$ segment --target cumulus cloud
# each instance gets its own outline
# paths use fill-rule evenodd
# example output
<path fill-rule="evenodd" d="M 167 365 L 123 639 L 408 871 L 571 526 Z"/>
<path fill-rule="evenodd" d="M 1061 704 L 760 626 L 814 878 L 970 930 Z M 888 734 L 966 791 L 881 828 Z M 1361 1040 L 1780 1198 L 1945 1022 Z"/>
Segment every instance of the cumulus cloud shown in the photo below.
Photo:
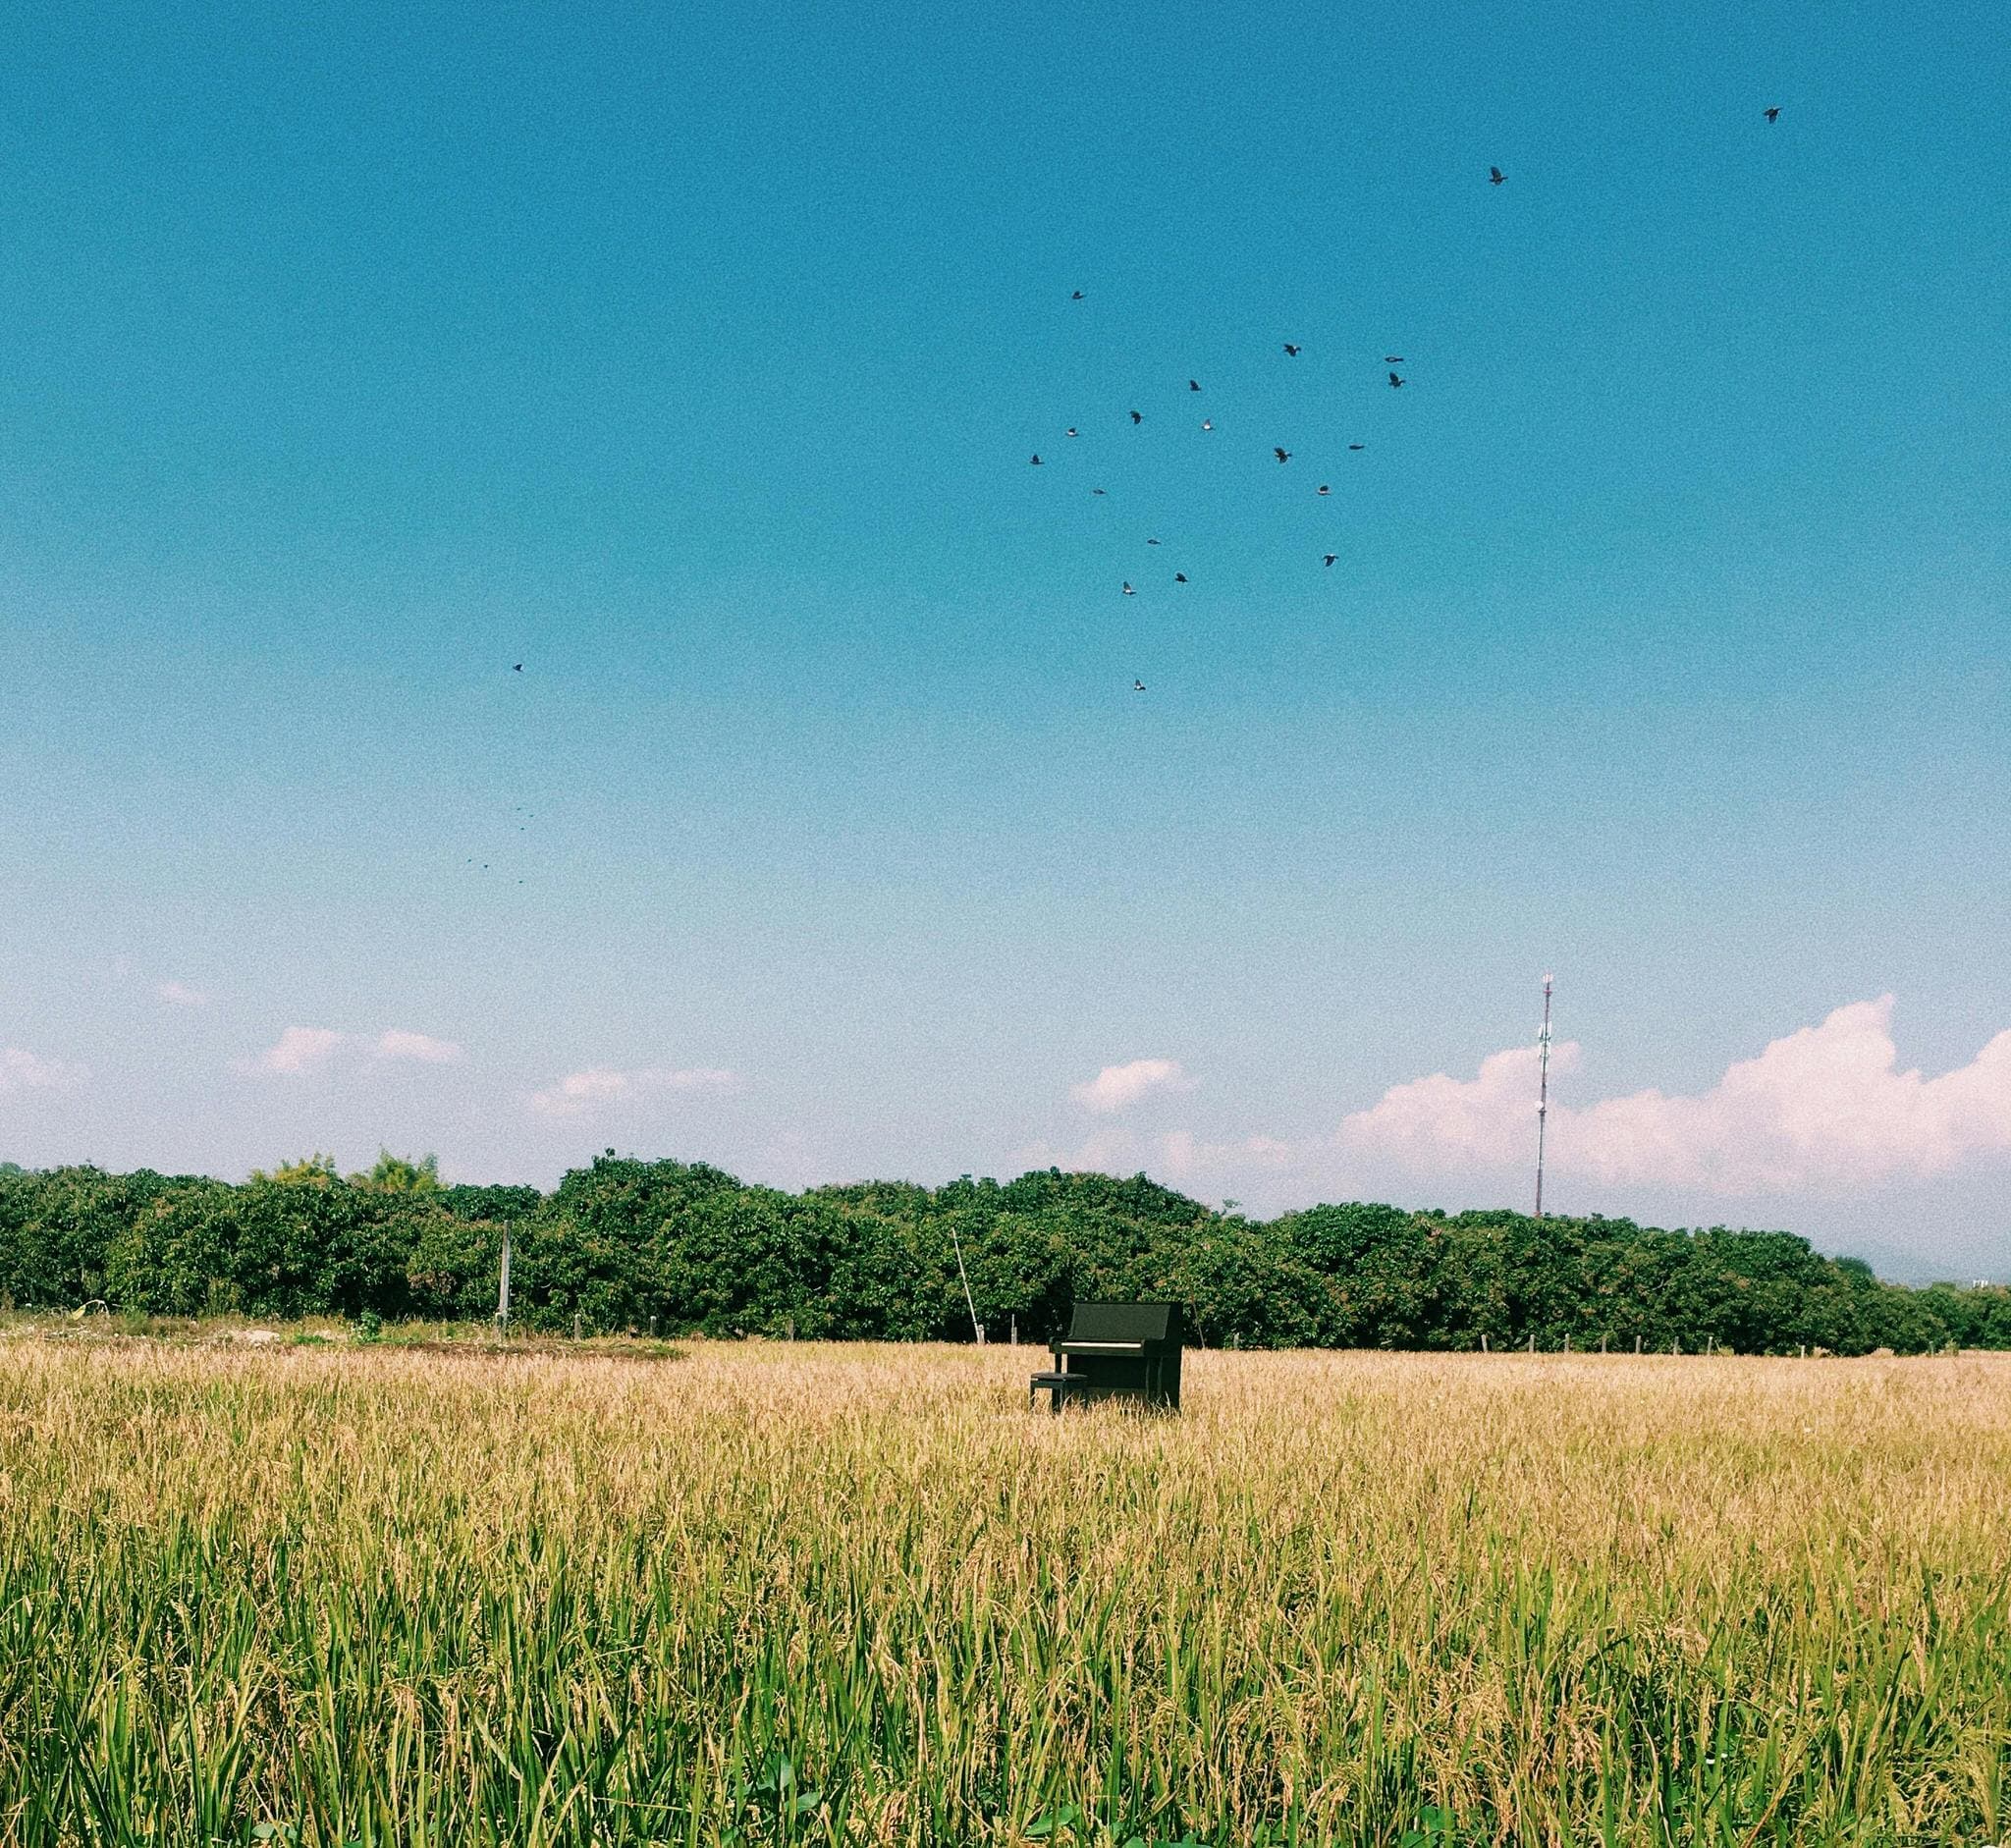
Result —
<path fill-rule="evenodd" d="M 20 1091 L 75 1089 L 88 1077 L 84 1066 L 41 1058 L 22 1047 L 0 1048 L 0 1094 Z"/>
<path fill-rule="evenodd" d="M 199 1007 L 208 1005 L 210 998 L 207 994 L 186 983 L 172 979 L 158 984 L 155 992 L 159 1000 L 172 1006 L 188 1007 Z"/>
<path fill-rule="evenodd" d="M 455 1062 L 462 1057 L 464 1051 L 459 1043 L 435 1038 L 421 1033 L 390 1028 L 382 1033 L 375 1045 L 375 1056 L 381 1060 L 398 1060 L 433 1063 Z"/>
<path fill-rule="evenodd" d="M 1650 1183 L 1730 1194 L 1802 1190 L 1816 1191 L 1940 1174 L 1975 1157 L 2011 1153 L 2011 1030 L 1996 1034 L 1968 1064 L 1934 1077 L 1901 1067 L 1890 1028 L 1893 997 L 1840 1006 L 1821 1023 L 1772 1041 L 1756 1057 L 1733 1062 L 1714 1086 L 1694 1096 L 1651 1089 L 1582 1105 L 1554 1104 L 1550 1117 L 1557 1168 L 1609 1183 Z M 1472 1080 L 1438 1074 L 1393 1087 L 1374 1107 L 1345 1118 L 1339 1139 L 1344 1148 L 1395 1157 L 1412 1166 L 1497 1166 L 1527 1160 L 1531 1140 L 1536 1053 L 1525 1049 L 1490 1056 Z M 1579 1048 L 1568 1042 L 1553 1053 L 1552 1072 L 1567 1076 L 1579 1063 Z"/>
<path fill-rule="evenodd" d="M 607 1105 L 631 1102 L 659 1094 L 720 1092 L 734 1088 L 739 1081 L 733 1071 L 714 1068 L 664 1069 L 651 1067 L 626 1069 L 592 1067 L 567 1074 L 551 1087 L 530 1094 L 529 1108 L 542 1114 L 557 1116 L 578 1115 Z"/>
<path fill-rule="evenodd" d="M 274 1045 L 242 1065 L 245 1070 L 283 1075 L 299 1075 L 323 1067 L 348 1036 L 335 1029 L 303 1026 L 288 1026 Z"/>
<path fill-rule="evenodd" d="M 1154 1090 L 1182 1090 L 1192 1088 L 1178 1061 L 1163 1059 L 1140 1059 L 1121 1065 L 1105 1066 L 1094 1079 L 1072 1086 L 1069 1096 L 1081 1107 L 1098 1114 L 1114 1114 L 1129 1107 Z"/>
<path fill-rule="evenodd" d="M 1291 1142 L 1260 1133 L 1224 1141 L 1212 1141 L 1198 1137 L 1190 1131 L 1178 1128 L 1159 1139 L 1158 1158 L 1166 1172 L 1183 1181 L 1221 1173 L 1247 1170 L 1273 1171 L 1291 1168 L 1299 1158 L 1299 1150 Z"/>
<path fill-rule="evenodd" d="M 1419 1168 L 1453 1166 L 1485 1167 L 1521 1161 L 1533 1136 L 1539 1055 L 1534 1047 L 1507 1050 L 1483 1059 L 1476 1078 L 1459 1080 L 1441 1072 L 1392 1086 L 1374 1107 L 1345 1117 L 1339 1138 L 1343 1145 L 1382 1154 Z M 1565 1041 L 1552 1048 L 1552 1079 L 1562 1078 L 1578 1067 L 1582 1057 L 1578 1043 Z M 1566 1113 L 1553 1104 L 1553 1123 Z"/>

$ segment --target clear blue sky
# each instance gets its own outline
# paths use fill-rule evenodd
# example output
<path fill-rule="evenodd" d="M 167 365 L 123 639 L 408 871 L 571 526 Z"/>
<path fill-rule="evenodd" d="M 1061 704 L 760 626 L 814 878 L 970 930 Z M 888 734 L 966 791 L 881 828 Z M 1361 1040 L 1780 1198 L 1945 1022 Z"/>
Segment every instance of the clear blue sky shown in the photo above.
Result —
<path fill-rule="evenodd" d="M 1391 1087 L 1530 1041 L 1540 972 L 1558 969 L 1563 1103 L 1710 1089 L 1768 1042 L 1890 992 L 1899 1067 L 1960 1068 L 2011 1021 L 2011 198 L 2003 180 L 2011 49 L 1998 6 L 1416 7 L 1405 9 L 339 6 L 314 12 L 88 4 L 41 18 L 0 67 L 0 1157 L 236 1172 L 306 1150 L 437 1149 L 452 1175 L 542 1180 L 606 1144 L 707 1159 L 778 1183 L 1098 1160 L 1266 1208 L 1356 1190 L 1449 1205 L 1523 1198 L 1520 1169 L 1338 1154 L 1321 1141 Z M 1559 1206 L 1788 1224 L 1822 1241 L 2011 1269 L 2010 1158 L 1986 1133 L 1938 1166 L 1705 1189 L 1559 1165 Z M 1069 1088 L 1141 1057 L 1181 1066 L 1130 1110 L 1086 1112 Z M 346 1035 L 289 1072 L 257 1068 L 290 1025 Z M 1171 1161 L 1174 1132 L 1222 1152 L 1263 1137 L 1290 1152 Z M 381 1057 L 386 1029 L 458 1046 L 455 1059 Z"/>

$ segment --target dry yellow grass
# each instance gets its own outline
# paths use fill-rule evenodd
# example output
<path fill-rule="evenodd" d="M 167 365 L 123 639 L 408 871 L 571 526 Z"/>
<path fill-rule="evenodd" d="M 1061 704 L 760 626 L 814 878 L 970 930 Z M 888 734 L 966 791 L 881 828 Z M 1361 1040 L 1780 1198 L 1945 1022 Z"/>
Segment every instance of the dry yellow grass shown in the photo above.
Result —
<path fill-rule="evenodd" d="M 2011 1791 L 2011 1358 L 1840 1361 L 1190 1354 L 1182 1418 L 1027 1413 L 1032 1350 L 698 1344 L 678 1362 L 14 1339 L 0 1342 L 0 1814 L 24 1842 L 240 1842 L 261 1821 L 309 1842 L 958 1842 L 1075 1839 L 1799 1843 L 2002 1840 Z"/>

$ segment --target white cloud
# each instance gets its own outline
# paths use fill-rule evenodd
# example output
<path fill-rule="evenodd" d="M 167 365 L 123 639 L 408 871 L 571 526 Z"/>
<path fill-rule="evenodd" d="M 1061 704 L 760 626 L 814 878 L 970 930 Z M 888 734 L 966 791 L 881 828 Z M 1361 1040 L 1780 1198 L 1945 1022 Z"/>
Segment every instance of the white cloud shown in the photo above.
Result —
<path fill-rule="evenodd" d="M 530 1094 L 529 1107 L 538 1114 L 560 1116 L 579 1115 L 603 1105 L 631 1102 L 656 1094 L 719 1092 L 734 1088 L 739 1080 L 734 1072 L 714 1068 L 662 1069 L 658 1068 L 620 1069 L 591 1067 L 565 1075 L 554 1086 Z"/>
<path fill-rule="evenodd" d="M 1291 1142 L 1259 1133 L 1224 1142 L 1213 1142 L 1196 1137 L 1190 1130 L 1178 1129 L 1160 1138 L 1159 1159 L 1166 1172 L 1184 1182 L 1222 1173 L 1249 1170 L 1273 1171 L 1292 1167 L 1299 1153 Z"/>
<path fill-rule="evenodd" d="M 1517 1162 L 1533 1152 L 1539 1054 L 1531 1047 L 1512 1049 L 1486 1057 L 1475 1079 L 1461 1081 L 1441 1072 L 1393 1086 L 1374 1108 L 1349 1114 L 1342 1123 L 1338 1139 L 1345 1146 L 1389 1156 L 1417 1168 L 1495 1166 Z M 1578 1043 L 1566 1041 L 1552 1048 L 1552 1079 L 1563 1078 L 1578 1067 L 1582 1056 Z M 1552 1123 L 1562 1119 L 1562 1108 L 1552 1105 Z"/>
<path fill-rule="evenodd" d="M 273 1074 L 296 1075 L 321 1068 L 348 1037 L 335 1029 L 290 1025 L 282 1033 L 277 1043 L 255 1058 L 241 1064 L 241 1069 Z"/>
<path fill-rule="evenodd" d="M 1154 1090 L 1183 1090 L 1192 1088 L 1178 1061 L 1163 1059 L 1140 1059 L 1121 1065 L 1105 1066 L 1094 1079 L 1072 1086 L 1070 1096 L 1079 1106 L 1098 1114 L 1113 1114 L 1127 1108 Z"/>
<path fill-rule="evenodd" d="M 43 1059 L 25 1049 L 17 1047 L 0 1048 L 0 1094 L 18 1091 L 75 1089 L 88 1077 L 87 1069 L 81 1065 Z"/>
<path fill-rule="evenodd" d="M 398 1060 L 433 1063 L 455 1062 L 462 1059 L 464 1049 L 458 1043 L 408 1030 L 388 1029 L 380 1036 L 375 1045 L 375 1056 L 381 1060 Z"/>
<path fill-rule="evenodd" d="M 178 980 L 168 980 L 159 984 L 155 991 L 158 999 L 172 1006 L 190 1007 L 200 1007 L 208 1005 L 210 997 L 205 993 Z"/>
<path fill-rule="evenodd" d="M 1551 1144 L 1557 1169 L 1606 1182 L 1671 1185 L 1727 1194 L 1804 1190 L 1822 1192 L 1891 1179 L 1935 1176 L 1973 1158 L 2011 1152 L 2011 1029 L 1998 1034 L 1966 1065 L 1932 1078 L 1900 1067 L 1890 1029 L 1892 996 L 1837 1007 L 1821 1023 L 1772 1041 L 1758 1056 L 1734 1062 L 1712 1088 L 1697 1095 L 1671 1095 L 1653 1089 L 1584 1105 L 1552 1105 Z M 1338 1141 L 1349 1150 L 1392 1156 L 1413 1167 L 1491 1167 L 1526 1162 L 1532 1153 L 1536 1052 L 1522 1049 L 1490 1056 L 1470 1081 L 1438 1074 L 1393 1087 L 1376 1106 L 1345 1118 Z M 1567 1043 L 1553 1054 L 1552 1072 L 1566 1076 L 1578 1065 L 1578 1047 Z"/>

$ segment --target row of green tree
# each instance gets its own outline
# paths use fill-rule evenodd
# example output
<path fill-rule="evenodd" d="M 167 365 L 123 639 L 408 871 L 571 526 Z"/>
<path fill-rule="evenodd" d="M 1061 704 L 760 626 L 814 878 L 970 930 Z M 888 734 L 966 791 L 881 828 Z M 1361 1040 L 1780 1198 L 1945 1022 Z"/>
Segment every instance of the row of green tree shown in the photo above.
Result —
<path fill-rule="evenodd" d="M 1885 1284 L 1862 1261 L 1828 1259 L 1784 1231 L 1653 1229 L 1622 1220 L 1404 1210 L 1374 1204 L 1321 1206 L 1263 1223 L 1216 1211 L 1144 1178 L 1035 1170 L 1009 1182 L 866 1183 L 790 1193 L 745 1184 L 710 1167 L 610 1155 L 542 1193 L 536 1187 L 441 1185 L 434 1165 L 383 1157 L 371 1171 L 345 1176 L 320 1156 L 237 1183 L 81 1167 L 31 1172 L 0 1165 L 0 1306 L 107 1305 L 153 1314 L 481 1319 L 493 1314 L 505 1230 L 512 1244 L 514 1316 L 530 1328 L 837 1338 L 971 1339 L 971 1308 L 991 1338 L 1041 1339 L 1063 1327 L 1075 1299 L 1173 1299 L 1189 1304 L 1197 1337 L 1208 1345 L 1470 1349 L 1526 1345 L 1769 1352 L 2011 1347 L 2011 1290 Z"/>

